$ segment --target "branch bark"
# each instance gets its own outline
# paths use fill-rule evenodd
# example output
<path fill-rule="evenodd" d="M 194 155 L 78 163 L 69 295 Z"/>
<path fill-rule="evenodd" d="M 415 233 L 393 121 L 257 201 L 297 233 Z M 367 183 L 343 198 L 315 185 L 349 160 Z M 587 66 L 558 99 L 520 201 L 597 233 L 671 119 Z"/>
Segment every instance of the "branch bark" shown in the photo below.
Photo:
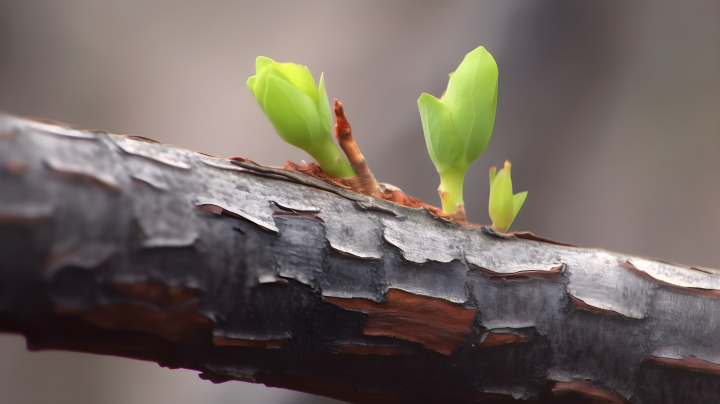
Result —
<path fill-rule="evenodd" d="M 162 365 L 200 370 L 203 378 L 218 382 L 240 380 L 324 395 L 356 403 L 483 402 L 716 403 L 720 382 L 720 271 L 676 265 L 604 251 L 551 243 L 524 233 L 503 236 L 489 229 L 466 226 L 436 217 L 424 208 L 411 208 L 347 191 L 329 182 L 295 172 L 259 166 L 247 161 L 230 161 L 175 148 L 137 137 L 117 136 L 2 116 L 0 120 L 0 330 L 24 334 L 30 350 L 57 349 L 116 355 L 154 361 Z"/>

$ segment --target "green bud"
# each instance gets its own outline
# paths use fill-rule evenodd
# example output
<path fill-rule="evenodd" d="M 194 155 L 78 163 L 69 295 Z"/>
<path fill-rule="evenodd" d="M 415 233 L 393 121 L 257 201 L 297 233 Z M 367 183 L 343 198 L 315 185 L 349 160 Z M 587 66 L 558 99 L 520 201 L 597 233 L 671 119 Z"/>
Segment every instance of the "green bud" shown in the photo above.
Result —
<path fill-rule="evenodd" d="M 466 55 L 464 59 L 455 72 L 451 72 L 447 89 L 442 98 L 438 99 L 430 94 L 423 93 L 418 100 L 426 144 L 430 156 L 441 178 L 441 184 L 439 190 L 443 204 L 443 210 L 450 214 L 463 204 L 462 187 L 464 177 L 469 165 L 483 153 L 487 146 L 491 136 L 495 119 L 497 100 L 498 70 L 495 60 L 482 46 Z"/>
<path fill-rule="evenodd" d="M 489 214 L 493 222 L 493 228 L 497 231 L 503 233 L 507 231 L 517 215 L 525 200 L 527 195 L 527 191 L 513 195 L 511 176 L 511 166 L 510 162 L 506 160 L 504 167 L 498 171 L 494 165 L 489 172 L 490 183 Z"/>
<path fill-rule="evenodd" d="M 247 82 L 248 87 L 261 108 L 283 140 L 290 144 L 306 151 L 317 160 L 329 176 L 338 178 L 354 176 L 355 172 L 342 155 L 332 139 L 331 132 L 332 119 L 327 95 L 322 74 L 321 75 L 319 89 L 307 67 L 290 63 L 277 63 L 268 58 L 260 56 L 256 59 L 256 75 L 250 77 Z"/>

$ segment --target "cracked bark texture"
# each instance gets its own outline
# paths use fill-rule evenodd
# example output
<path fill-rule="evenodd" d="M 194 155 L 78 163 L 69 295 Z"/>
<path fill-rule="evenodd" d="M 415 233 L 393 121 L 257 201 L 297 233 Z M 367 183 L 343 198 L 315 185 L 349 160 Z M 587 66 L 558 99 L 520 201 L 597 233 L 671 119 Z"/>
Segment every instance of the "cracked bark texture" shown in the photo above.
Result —
<path fill-rule="evenodd" d="M 463 226 L 435 217 L 425 209 L 414 209 L 346 191 L 328 182 L 297 173 L 198 154 L 140 138 L 79 130 L 7 116 L 0 116 L 0 330 L 24 334 L 30 350 L 57 349 L 116 355 L 201 371 L 201 377 L 217 382 L 240 380 L 315 393 L 357 403 L 480 402 L 715 403 L 720 395 L 720 271 L 683 266 L 609 252 L 496 234 L 492 229 Z"/>

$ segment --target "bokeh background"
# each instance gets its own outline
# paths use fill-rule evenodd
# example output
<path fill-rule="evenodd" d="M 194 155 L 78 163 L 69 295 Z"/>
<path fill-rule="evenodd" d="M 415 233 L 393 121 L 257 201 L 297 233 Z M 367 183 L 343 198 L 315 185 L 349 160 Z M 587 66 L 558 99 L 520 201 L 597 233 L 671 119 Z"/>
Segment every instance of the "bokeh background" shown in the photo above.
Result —
<path fill-rule="evenodd" d="M 438 177 L 426 153 L 416 100 L 423 91 L 440 96 L 449 76 L 467 52 L 482 44 L 494 55 L 500 70 L 498 111 L 494 134 L 486 153 L 472 166 L 466 182 L 465 200 L 470 221 L 487 224 L 488 167 L 512 160 L 515 191 L 529 190 L 529 196 L 513 227 L 571 243 L 720 269 L 720 2 L 712 0 L 658 1 L 562 1 L 516 0 L 494 1 L 327 1 L 41 0 L 0 1 L 0 109 L 18 115 L 43 117 L 115 133 L 142 135 L 185 148 L 223 156 L 241 155 L 266 165 L 281 165 L 288 159 L 298 162 L 310 157 L 279 140 L 245 86 L 257 55 L 308 65 L 317 79 L 324 70 L 329 97 L 343 101 L 357 140 L 377 178 L 436 205 Z M 238 382 L 216 385 L 199 379 L 194 371 L 164 369 L 152 363 L 63 352 L 28 353 L 21 337 L 0 334 L 0 403 L 329 403 L 333 400 Z"/>

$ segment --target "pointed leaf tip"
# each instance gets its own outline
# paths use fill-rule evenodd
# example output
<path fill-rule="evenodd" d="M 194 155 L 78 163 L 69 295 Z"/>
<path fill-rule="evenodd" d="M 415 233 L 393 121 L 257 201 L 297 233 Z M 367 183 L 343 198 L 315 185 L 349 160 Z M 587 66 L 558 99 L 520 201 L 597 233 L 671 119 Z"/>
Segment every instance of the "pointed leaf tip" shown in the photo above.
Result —
<path fill-rule="evenodd" d="M 275 61 L 269 58 L 262 56 L 258 56 L 256 59 L 256 74 L 257 74 L 263 69 L 269 65 L 276 63 Z"/>
<path fill-rule="evenodd" d="M 247 81 L 247 85 L 253 96 L 255 96 L 255 92 L 254 88 L 256 80 L 257 80 L 257 76 L 250 76 Z"/>
<path fill-rule="evenodd" d="M 523 205 L 526 199 L 528 192 L 529 191 L 524 191 L 513 196 L 513 216 L 507 227 L 508 230 L 514 221 L 519 211 Z"/>
<path fill-rule="evenodd" d="M 324 80 L 324 73 L 321 73 L 318 90 L 317 105 L 318 111 L 320 116 L 320 120 L 322 124 L 325 131 L 330 132 L 332 124 L 332 117 L 328 98 Z"/>

